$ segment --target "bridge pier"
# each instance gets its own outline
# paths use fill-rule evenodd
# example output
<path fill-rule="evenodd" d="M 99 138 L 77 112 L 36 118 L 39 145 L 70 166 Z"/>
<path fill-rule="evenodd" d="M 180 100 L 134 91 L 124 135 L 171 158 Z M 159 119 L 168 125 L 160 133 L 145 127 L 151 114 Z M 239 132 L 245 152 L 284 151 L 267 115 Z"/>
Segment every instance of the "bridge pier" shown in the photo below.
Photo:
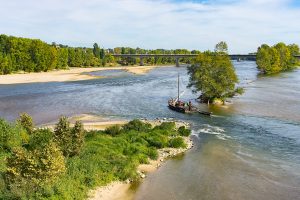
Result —
<path fill-rule="evenodd" d="M 176 67 L 177 67 L 181 66 L 179 64 L 179 57 L 175 57 L 176 63 Z"/>
<path fill-rule="evenodd" d="M 143 57 L 144 56 L 140 56 L 140 66 L 144 66 Z"/>

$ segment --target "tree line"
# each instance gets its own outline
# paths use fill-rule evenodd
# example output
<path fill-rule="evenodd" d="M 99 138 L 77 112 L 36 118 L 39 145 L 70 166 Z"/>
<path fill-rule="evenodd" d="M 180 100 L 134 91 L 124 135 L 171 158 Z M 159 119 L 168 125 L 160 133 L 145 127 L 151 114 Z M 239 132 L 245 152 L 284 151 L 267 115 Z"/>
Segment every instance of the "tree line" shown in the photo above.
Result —
<path fill-rule="evenodd" d="M 65 69 L 68 67 L 78 67 L 101 66 L 105 65 L 103 60 L 104 56 L 103 54 L 104 50 L 102 49 L 95 42 L 94 48 L 69 47 L 64 45 L 57 45 L 56 43 L 48 44 L 38 39 L 32 39 L 10 36 L 5 35 L 1 34 L 0 37 L 0 74 L 8 74 L 14 72 L 22 71 L 29 72 L 34 72 L 47 71 L 55 69 Z"/>
<path fill-rule="evenodd" d="M 53 43 L 49 44 L 38 39 L 32 39 L 3 35 L 0 35 L 0 74 L 8 74 L 21 71 L 28 72 L 34 72 L 49 71 L 55 69 L 65 69 L 69 67 L 95 67 L 120 64 L 121 65 L 135 65 L 140 63 L 140 58 L 114 58 L 112 54 L 197 54 L 200 52 L 195 50 L 189 51 L 185 49 L 169 50 L 160 49 L 152 50 L 148 50 L 139 48 L 119 47 L 112 49 L 105 49 L 101 47 L 95 42 L 92 48 L 82 47 L 70 47 L 65 45 Z M 176 59 L 172 58 L 151 57 L 143 60 L 146 65 L 174 64 Z M 191 63 L 192 58 L 181 58 L 180 62 Z"/>
<path fill-rule="evenodd" d="M 190 51 L 186 49 L 182 49 L 170 50 L 162 49 L 148 50 L 139 48 L 121 47 L 117 47 L 109 51 L 115 54 L 167 54 L 198 54 L 201 52 L 197 50 L 194 50 Z M 143 61 L 145 65 L 158 65 L 175 64 L 176 61 L 175 58 L 169 57 L 157 57 L 153 57 L 143 58 Z M 114 61 L 122 65 L 136 65 L 140 63 L 140 58 L 136 58 L 132 57 L 124 58 L 118 58 Z M 192 62 L 192 58 L 187 57 L 185 58 L 180 58 L 179 62 L 190 64 Z"/>
<path fill-rule="evenodd" d="M 283 71 L 287 71 L 295 68 L 295 67 L 300 65 L 300 63 L 298 59 L 293 56 L 298 55 L 300 54 L 299 47 L 299 46 L 295 44 L 286 45 L 286 44 L 281 42 L 273 46 L 269 46 L 265 44 L 261 45 L 258 49 L 257 53 L 257 57 L 256 64 L 257 62 L 257 67 L 263 75 L 264 74 L 273 74 L 278 73 Z"/>

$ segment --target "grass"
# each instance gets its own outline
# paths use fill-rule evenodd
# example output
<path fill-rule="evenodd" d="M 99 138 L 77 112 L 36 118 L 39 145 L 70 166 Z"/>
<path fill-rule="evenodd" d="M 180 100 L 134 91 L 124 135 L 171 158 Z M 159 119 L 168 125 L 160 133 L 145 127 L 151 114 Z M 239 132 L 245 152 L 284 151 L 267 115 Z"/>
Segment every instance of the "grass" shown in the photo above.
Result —
<path fill-rule="evenodd" d="M 108 128 L 104 131 L 89 131 L 85 133 L 85 138 L 84 145 L 78 155 L 71 157 L 66 157 L 65 160 L 66 171 L 53 184 L 43 185 L 39 185 L 33 194 L 29 194 L 30 190 L 26 191 L 26 187 L 21 187 L 17 193 L 8 186 L 5 180 L 6 166 L 5 159 L 10 156 L 11 152 L 7 152 L 0 148 L 0 157 L 1 161 L 0 168 L 0 199 L 85 199 L 89 191 L 95 187 L 102 186 L 117 180 L 123 181 L 128 179 L 136 181 L 139 177 L 137 173 L 137 168 L 139 164 L 149 163 L 149 159 L 157 159 L 158 155 L 157 149 L 168 147 L 186 147 L 181 135 L 188 135 L 188 131 L 184 128 L 180 128 L 180 131 L 176 130 L 174 122 L 163 123 L 160 125 L 152 128 L 150 124 L 144 123 L 138 120 L 134 120 L 121 127 L 117 126 Z M 31 136 L 32 140 L 39 141 L 37 136 Z"/>

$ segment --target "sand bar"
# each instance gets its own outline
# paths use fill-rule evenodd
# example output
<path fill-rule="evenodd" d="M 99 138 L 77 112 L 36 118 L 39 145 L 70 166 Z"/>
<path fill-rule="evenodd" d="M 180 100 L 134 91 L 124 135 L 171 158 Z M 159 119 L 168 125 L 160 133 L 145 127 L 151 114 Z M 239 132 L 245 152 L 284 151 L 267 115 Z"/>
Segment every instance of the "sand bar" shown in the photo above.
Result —
<path fill-rule="evenodd" d="M 100 78 L 99 76 L 93 76 L 85 73 L 97 71 L 108 70 L 118 69 L 118 70 L 122 69 L 128 72 L 135 74 L 144 74 L 155 68 L 162 67 L 162 66 L 129 66 L 124 67 L 105 67 L 83 68 L 71 68 L 67 70 L 54 70 L 49 72 L 27 73 L 0 75 L 0 84 L 13 84 L 32 83 L 55 82 L 65 82 L 72 81 L 89 80 L 93 79 Z"/>

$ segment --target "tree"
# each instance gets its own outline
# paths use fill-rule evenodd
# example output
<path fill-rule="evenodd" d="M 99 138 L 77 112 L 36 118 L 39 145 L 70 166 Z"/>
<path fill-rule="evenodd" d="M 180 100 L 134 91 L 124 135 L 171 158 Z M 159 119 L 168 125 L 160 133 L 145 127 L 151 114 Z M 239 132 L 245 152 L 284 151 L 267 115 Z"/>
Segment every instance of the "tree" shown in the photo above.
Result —
<path fill-rule="evenodd" d="M 46 145 L 32 150 L 28 150 L 24 148 L 20 147 L 14 149 L 12 155 L 7 160 L 7 170 L 5 176 L 6 183 L 10 189 L 11 193 L 18 194 L 26 193 L 27 197 L 35 195 L 33 194 L 44 186 L 53 184 L 65 171 L 65 161 L 63 156 L 61 152 L 54 142 L 50 142 Z M 22 192 L 19 191 L 22 190 Z"/>
<path fill-rule="evenodd" d="M 70 156 L 78 155 L 80 152 L 84 144 L 84 130 L 83 125 L 80 121 L 76 121 L 74 126 L 71 130 L 71 140 L 72 146 Z"/>
<path fill-rule="evenodd" d="M 217 44 L 216 44 L 215 48 L 215 52 L 222 53 L 223 53 L 227 54 L 228 52 L 228 47 L 226 42 L 222 41 L 220 42 Z"/>
<path fill-rule="evenodd" d="M 21 113 L 19 117 L 18 121 L 22 127 L 26 130 L 28 134 L 31 134 L 33 132 L 34 126 L 33 121 L 31 116 L 26 113 Z"/>
<path fill-rule="evenodd" d="M 94 43 L 93 48 L 93 53 L 95 57 L 100 58 L 100 49 L 97 43 Z"/>
<path fill-rule="evenodd" d="M 71 143 L 70 136 L 71 133 L 70 124 L 67 118 L 67 117 L 64 116 L 60 118 L 58 123 L 56 125 L 54 131 L 54 141 L 57 143 L 64 155 L 65 156 L 69 156 L 71 152 L 70 143 Z"/>
<path fill-rule="evenodd" d="M 291 45 L 287 46 L 287 45 L 283 43 L 279 43 L 271 47 L 265 44 L 261 45 L 262 46 L 258 48 L 257 55 L 257 60 L 256 58 L 257 68 L 264 74 L 274 74 L 283 71 L 291 70 L 292 69 L 299 64 L 299 61 L 293 56 L 296 55 L 298 51 L 299 53 L 299 47 L 296 45 Z"/>
<path fill-rule="evenodd" d="M 188 87 L 194 87 L 193 92 L 201 92 L 201 100 L 206 103 L 208 103 L 218 99 L 222 100 L 224 104 L 226 98 L 234 96 L 236 92 L 235 84 L 239 82 L 233 66 L 228 55 L 223 52 L 214 52 L 206 51 L 199 54 L 194 61 L 194 62 L 188 69 L 188 73 L 190 76 L 190 81 Z"/>
<path fill-rule="evenodd" d="M 70 124 L 67 118 L 67 117 L 64 116 L 60 118 L 58 123 L 56 124 L 54 132 L 54 141 L 56 142 L 63 153 L 63 155 L 67 157 L 71 157 L 79 154 L 84 142 L 84 132 L 82 123 L 78 121 L 75 122 L 75 126 L 71 129 Z"/>

